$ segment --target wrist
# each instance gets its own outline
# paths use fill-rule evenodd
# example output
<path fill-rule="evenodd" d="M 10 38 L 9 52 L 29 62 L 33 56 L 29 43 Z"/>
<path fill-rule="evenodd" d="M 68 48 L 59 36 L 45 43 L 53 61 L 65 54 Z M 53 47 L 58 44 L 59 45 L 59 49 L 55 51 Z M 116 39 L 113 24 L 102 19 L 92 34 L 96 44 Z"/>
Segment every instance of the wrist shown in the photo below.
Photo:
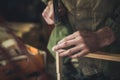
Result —
<path fill-rule="evenodd" d="M 100 48 L 110 45 L 111 43 L 115 41 L 115 37 L 113 32 L 109 27 L 105 27 L 101 29 L 97 31 L 96 30 L 96 34 L 99 40 L 98 40 Z"/>

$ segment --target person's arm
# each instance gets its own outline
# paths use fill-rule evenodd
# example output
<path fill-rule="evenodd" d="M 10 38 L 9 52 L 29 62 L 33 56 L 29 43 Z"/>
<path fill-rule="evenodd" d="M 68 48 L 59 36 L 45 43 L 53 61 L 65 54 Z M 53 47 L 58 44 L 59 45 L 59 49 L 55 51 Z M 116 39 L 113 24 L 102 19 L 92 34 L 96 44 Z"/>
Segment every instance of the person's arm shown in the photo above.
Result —
<path fill-rule="evenodd" d="M 99 40 L 99 47 L 102 48 L 109 45 L 116 40 L 116 38 L 114 32 L 110 27 L 106 26 L 107 27 L 104 27 L 95 32 L 97 36 L 97 37 Z"/>
<path fill-rule="evenodd" d="M 106 40 L 102 40 L 105 41 L 105 44 L 102 45 L 105 45 L 108 37 L 109 40 L 108 41 L 112 40 L 110 41 L 120 40 L 120 33 L 119 35 L 120 29 L 120 5 L 119 7 L 120 1 L 118 1 L 116 5 L 114 6 L 116 6 L 113 11 L 114 12 L 110 12 L 112 13 L 106 18 L 104 22 L 106 24 L 103 26 L 98 27 L 98 29 L 97 34 L 99 34 L 97 35 L 102 34 L 100 37 L 101 39 L 105 39 Z M 107 34 L 106 36 L 107 37 L 105 38 L 104 38 L 105 36 L 104 34 Z M 109 34 L 106 33 L 108 32 Z M 110 36 L 112 37 L 109 37 Z"/>
<path fill-rule="evenodd" d="M 119 35 L 120 29 L 120 7 L 118 7 L 109 18 L 106 19 L 105 24 L 105 25 L 98 29 L 95 33 L 93 32 L 86 32 L 82 31 L 84 32 L 80 31 L 76 32 L 64 38 L 60 41 L 58 43 L 53 49 L 53 51 L 60 53 L 60 56 L 71 56 L 73 58 L 80 57 L 89 53 L 90 52 L 94 52 L 106 46 L 111 45 L 114 41 L 118 40 L 116 41 L 120 41 L 120 33 Z M 73 46 L 72 48 L 64 49 L 71 46 Z"/>
<path fill-rule="evenodd" d="M 107 18 L 105 22 L 105 26 L 107 26 L 110 30 L 111 28 L 111 30 L 113 33 L 116 40 L 120 40 L 120 36 L 119 31 L 120 33 L 120 6 L 119 6 L 114 10 L 116 11 L 112 11 L 114 12 Z"/>

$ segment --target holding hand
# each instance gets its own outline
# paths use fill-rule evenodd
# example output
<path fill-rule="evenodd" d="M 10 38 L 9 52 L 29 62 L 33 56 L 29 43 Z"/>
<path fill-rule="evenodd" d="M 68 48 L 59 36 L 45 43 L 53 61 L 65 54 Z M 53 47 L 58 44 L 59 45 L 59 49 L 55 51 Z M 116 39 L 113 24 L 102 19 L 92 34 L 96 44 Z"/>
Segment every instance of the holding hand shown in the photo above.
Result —
<path fill-rule="evenodd" d="M 89 53 L 90 52 L 94 52 L 105 46 L 106 46 L 112 43 L 115 39 L 114 35 L 111 29 L 107 27 L 104 28 L 96 32 L 89 32 L 85 31 L 79 32 L 81 31 L 76 31 L 76 32 L 64 38 L 60 41 L 59 41 L 57 45 L 53 47 L 53 51 L 56 51 L 54 52 L 59 53 L 59 55 L 63 57 L 64 56 L 71 56 L 69 57 L 74 58 L 81 57 Z"/>
<path fill-rule="evenodd" d="M 42 14 L 43 17 L 47 23 L 47 24 L 52 25 L 54 24 L 54 14 L 52 1 L 49 1 L 47 6 L 44 10 Z"/>
<path fill-rule="evenodd" d="M 80 32 L 78 31 L 66 37 L 60 41 L 58 43 L 53 49 L 54 51 L 60 54 L 60 56 L 69 56 L 73 58 L 79 57 L 84 55 L 88 53 L 88 52 L 95 51 L 99 48 L 99 42 L 97 38 L 97 35 L 95 33 L 85 32 Z M 71 46 L 74 46 L 68 49 L 64 49 Z"/>

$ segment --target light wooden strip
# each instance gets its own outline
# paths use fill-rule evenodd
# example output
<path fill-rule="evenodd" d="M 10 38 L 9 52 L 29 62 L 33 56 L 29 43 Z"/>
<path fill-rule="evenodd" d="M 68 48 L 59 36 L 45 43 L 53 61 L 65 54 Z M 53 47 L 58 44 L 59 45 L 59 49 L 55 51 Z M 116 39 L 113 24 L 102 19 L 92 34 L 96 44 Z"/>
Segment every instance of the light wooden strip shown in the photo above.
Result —
<path fill-rule="evenodd" d="M 58 53 L 56 55 L 56 70 L 57 76 L 57 80 L 62 80 L 62 74 L 61 76 L 62 72 L 62 59 L 61 61 L 62 57 L 61 59 Z"/>
<path fill-rule="evenodd" d="M 112 61 L 120 62 L 120 54 L 118 54 L 114 53 L 116 54 L 112 53 L 113 54 L 102 52 L 98 52 L 94 53 L 88 53 L 90 54 L 83 56 L 86 57 L 98 59 L 100 59 Z"/>

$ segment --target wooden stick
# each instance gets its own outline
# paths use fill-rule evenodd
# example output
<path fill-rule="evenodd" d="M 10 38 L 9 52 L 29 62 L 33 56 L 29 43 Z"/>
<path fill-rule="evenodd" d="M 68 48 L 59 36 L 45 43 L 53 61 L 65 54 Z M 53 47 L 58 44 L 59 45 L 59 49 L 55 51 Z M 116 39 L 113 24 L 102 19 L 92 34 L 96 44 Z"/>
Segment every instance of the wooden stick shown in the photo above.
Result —
<path fill-rule="evenodd" d="M 58 53 L 56 53 L 56 70 L 57 76 L 57 80 L 62 80 L 62 75 L 61 77 L 62 71 L 62 61 Z"/>
<path fill-rule="evenodd" d="M 83 56 L 86 57 L 98 59 L 102 59 L 104 60 L 113 61 L 120 62 L 120 54 L 112 53 L 113 54 L 109 53 L 101 52 L 98 52 L 94 53 L 88 53 L 90 54 Z"/>
<path fill-rule="evenodd" d="M 117 53 L 113 54 L 115 53 L 110 54 L 112 53 L 99 52 L 95 52 L 97 53 L 88 53 L 90 54 L 83 56 L 85 57 L 99 59 L 111 61 L 120 62 L 120 54 L 115 54 Z M 62 61 L 59 55 L 60 54 L 56 54 L 56 70 L 57 76 L 57 80 L 62 80 L 62 75 L 61 77 L 62 73 Z"/>

